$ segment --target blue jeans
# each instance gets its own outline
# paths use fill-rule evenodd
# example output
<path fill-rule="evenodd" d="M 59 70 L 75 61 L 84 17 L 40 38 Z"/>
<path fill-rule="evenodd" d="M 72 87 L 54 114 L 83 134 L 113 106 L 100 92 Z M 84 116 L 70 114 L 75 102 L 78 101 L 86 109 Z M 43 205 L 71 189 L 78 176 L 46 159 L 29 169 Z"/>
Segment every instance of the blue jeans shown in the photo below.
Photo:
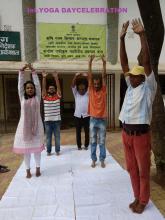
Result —
<path fill-rule="evenodd" d="M 99 159 L 100 161 L 104 161 L 106 157 L 105 141 L 106 133 L 106 120 L 103 118 L 97 118 L 91 117 L 90 120 L 90 135 L 91 153 L 91 158 L 93 161 L 97 161 L 96 148 L 97 150 L 97 139 L 98 137 L 98 142 L 100 150 L 100 154 Z"/>
<path fill-rule="evenodd" d="M 50 153 L 51 153 L 52 147 L 52 135 L 54 132 L 55 144 L 55 149 L 56 153 L 60 151 L 60 129 L 61 121 L 45 121 L 45 126 L 46 138 L 47 152 Z"/>

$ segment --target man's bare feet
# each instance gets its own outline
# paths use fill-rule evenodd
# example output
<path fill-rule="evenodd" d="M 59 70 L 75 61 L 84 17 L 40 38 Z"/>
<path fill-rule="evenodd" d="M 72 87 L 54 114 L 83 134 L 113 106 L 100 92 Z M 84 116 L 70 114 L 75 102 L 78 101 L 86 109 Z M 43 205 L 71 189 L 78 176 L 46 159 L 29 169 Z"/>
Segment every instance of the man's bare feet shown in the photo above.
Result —
<path fill-rule="evenodd" d="M 133 213 L 134 212 L 134 208 L 135 209 L 139 202 L 139 201 L 136 197 L 135 200 L 131 203 L 129 204 L 129 208 L 132 209 Z"/>
<path fill-rule="evenodd" d="M 134 212 L 139 214 L 143 213 L 144 210 L 146 206 L 145 204 L 138 203 L 136 207 L 134 208 Z"/>
<path fill-rule="evenodd" d="M 101 161 L 101 167 L 104 168 L 105 168 L 105 162 L 103 161 Z"/>
<path fill-rule="evenodd" d="M 27 169 L 26 171 L 27 173 L 26 178 L 31 178 L 32 176 L 30 170 L 31 169 Z"/>
<path fill-rule="evenodd" d="M 37 177 L 41 176 L 40 167 L 36 167 L 36 177 Z"/>
<path fill-rule="evenodd" d="M 59 150 L 57 153 L 56 151 L 56 155 L 59 156 L 60 154 Z"/>
<path fill-rule="evenodd" d="M 96 167 L 96 161 L 92 161 L 91 167 L 94 168 Z"/>

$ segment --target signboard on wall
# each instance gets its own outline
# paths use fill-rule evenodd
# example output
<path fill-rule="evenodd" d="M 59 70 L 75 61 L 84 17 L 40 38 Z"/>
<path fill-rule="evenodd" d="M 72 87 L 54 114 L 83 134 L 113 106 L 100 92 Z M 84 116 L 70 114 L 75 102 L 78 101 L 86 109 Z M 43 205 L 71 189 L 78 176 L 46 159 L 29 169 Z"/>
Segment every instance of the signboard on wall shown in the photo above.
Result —
<path fill-rule="evenodd" d="M 106 25 L 98 25 L 76 24 L 55 24 L 43 23 L 39 23 L 38 29 L 39 31 L 39 52 L 41 60 L 46 59 L 83 59 L 87 58 L 91 54 L 95 54 L 95 56 L 101 56 L 102 54 L 106 54 Z"/>
<path fill-rule="evenodd" d="M 20 39 L 20 34 L 19 32 L 1 31 L 0 32 L 0 61 L 21 61 L 21 56 Z"/>

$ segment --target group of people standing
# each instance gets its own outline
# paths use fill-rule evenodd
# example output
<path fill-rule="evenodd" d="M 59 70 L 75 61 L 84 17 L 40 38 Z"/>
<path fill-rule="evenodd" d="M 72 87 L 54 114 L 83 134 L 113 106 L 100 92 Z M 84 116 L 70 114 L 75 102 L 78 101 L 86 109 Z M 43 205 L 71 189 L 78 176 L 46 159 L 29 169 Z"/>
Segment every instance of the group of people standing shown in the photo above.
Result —
<path fill-rule="evenodd" d="M 136 19 L 132 21 L 132 30 L 139 36 L 141 44 L 140 54 L 138 56 L 138 64 L 130 72 L 125 45 L 125 38 L 129 22 L 123 24 L 120 36 L 120 57 L 122 69 L 128 86 L 122 108 L 119 117 L 123 128 L 122 135 L 125 155 L 127 168 L 130 175 L 133 190 L 135 199 L 129 206 L 132 211 L 136 213 L 142 213 L 149 200 L 150 192 L 150 153 L 151 149 L 150 126 L 152 114 L 152 105 L 156 93 L 157 85 L 153 72 L 151 68 L 149 51 L 144 28 L 140 20 Z M 34 153 L 36 165 L 36 176 L 41 176 L 40 168 L 41 152 L 44 148 L 44 131 L 40 113 L 40 109 L 41 93 L 44 104 L 45 126 L 46 137 L 47 155 L 50 156 L 52 148 L 52 135 L 54 132 L 55 140 L 55 151 L 58 156 L 60 153 L 60 124 L 61 120 L 60 109 L 60 105 L 61 91 L 58 76 L 56 72 L 52 74 L 55 84 L 47 84 L 46 80 L 47 74 L 44 70 L 42 76 L 42 94 L 40 84 L 36 72 L 30 64 L 26 64 L 19 72 L 18 91 L 21 104 L 21 115 L 14 141 L 14 152 L 24 154 L 24 158 L 27 174 L 27 178 L 31 178 L 30 165 L 30 161 L 31 153 Z M 84 149 L 88 150 L 89 142 L 91 147 L 91 156 L 92 162 L 91 166 L 95 168 L 97 159 L 96 150 L 98 143 L 100 150 L 100 154 L 99 159 L 101 163 L 101 168 L 105 167 L 106 150 L 105 145 L 106 129 L 106 60 L 104 56 L 101 57 L 103 65 L 102 73 L 98 75 L 92 74 L 92 63 L 95 57 L 94 55 L 90 55 L 88 65 L 88 73 L 76 73 L 72 81 L 72 90 L 75 100 L 75 112 L 76 138 L 78 151 L 82 149 L 81 133 L 81 129 L 84 128 L 85 134 L 85 140 Z M 32 72 L 33 81 L 24 82 L 24 69 L 29 68 Z"/>
<path fill-rule="evenodd" d="M 105 142 L 106 132 L 106 85 L 105 81 L 106 73 L 106 61 L 104 55 L 101 57 L 103 65 L 103 69 L 101 75 L 92 75 L 92 62 L 95 57 L 93 54 L 89 58 L 88 74 L 84 73 L 77 73 L 73 79 L 72 84 L 72 89 L 75 100 L 75 113 L 74 113 L 76 125 L 76 138 L 77 142 L 78 150 L 82 150 L 81 133 L 81 129 L 84 128 L 85 136 L 85 143 L 84 145 L 86 150 L 88 149 L 89 141 L 89 133 L 90 135 L 91 156 L 92 162 L 91 166 L 94 168 L 96 165 L 97 157 L 96 153 L 97 143 L 99 143 L 100 153 L 99 159 L 101 163 L 101 167 L 104 168 L 106 163 L 104 163 L 106 156 Z M 77 84 L 75 83 L 77 78 Z M 80 78 L 82 76 L 84 78 Z"/>
<path fill-rule="evenodd" d="M 41 121 L 40 109 L 41 95 L 44 103 L 44 120 L 46 139 L 47 155 L 50 156 L 52 151 L 52 136 L 54 133 L 55 143 L 55 149 L 56 155 L 60 155 L 60 131 L 61 119 L 60 108 L 61 90 L 57 72 L 53 72 L 52 76 L 53 80 L 48 84 L 46 79 L 48 74 L 44 71 L 42 73 L 42 93 L 39 80 L 36 72 L 30 64 L 26 64 L 19 72 L 18 85 L 18 90 L 21 106 L 21 114 L 19 123 L 16 131 L 13 150 L 16 153 L 24 154 L 24 160 L 27 174 L 26 177 L 31 179 L 30 165 L 31 153 L 34 153 L 34 156 L 36 164 L 36 175 L 37 177 L 41 175 L 40 168 L 41 152 L 44 148 L 44 130 L 42 120 Z M 101 167 L 106 167 L 104 162 L 106 155 L 105 145 L 106 123 L 106 87 L 105 83 L 106 69 L 106 62 L 104 56 L 102 56 L 103 67 L 102 76 L 92 77 L 92 62 L 95 56 L 91 54 L 89 61 L 89 69 L 88 74 L 77 73 L 73 79 L 71 86 L 75 100 L 75 111 L 76 137 L 78 150 L 82 150 L 81 133 L 82 128 L 84 128 L 85 134 L 85 148 L 87 151 L 89 144 L 89 132 L 91 137 L 91 151 L 92 165 L 93 169 L 96 165 L 97 158 L 96 154 L 97 140 L 98 138 L 100 149 L 100 155 Z M 33 81 L 28 81 L 24 82 L 24 71 L 27 69 L 31 69 Z M 76 79 L 83 74 L 84 78 Z"/>

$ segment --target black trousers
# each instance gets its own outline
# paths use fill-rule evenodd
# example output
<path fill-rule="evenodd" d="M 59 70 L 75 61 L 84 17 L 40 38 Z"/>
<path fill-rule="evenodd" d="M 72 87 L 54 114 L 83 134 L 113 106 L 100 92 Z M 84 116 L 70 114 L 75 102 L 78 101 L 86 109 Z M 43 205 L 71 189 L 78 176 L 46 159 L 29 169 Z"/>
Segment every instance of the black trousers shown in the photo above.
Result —
<path fill-rule="evenodd" d="M 75 117 L 76 133 L 76 139 L 78 148 L 81 148 L 82 143 L 81 140 L 81 132 L 82 128 L 84 128 L 85 136 L 85 142 L 84 144 L 85 148 L 88 148 L 89 142 L 89 123 L 90 117 L 84 117 L 86 118 L 80 117 L 82 118 Z"/>

